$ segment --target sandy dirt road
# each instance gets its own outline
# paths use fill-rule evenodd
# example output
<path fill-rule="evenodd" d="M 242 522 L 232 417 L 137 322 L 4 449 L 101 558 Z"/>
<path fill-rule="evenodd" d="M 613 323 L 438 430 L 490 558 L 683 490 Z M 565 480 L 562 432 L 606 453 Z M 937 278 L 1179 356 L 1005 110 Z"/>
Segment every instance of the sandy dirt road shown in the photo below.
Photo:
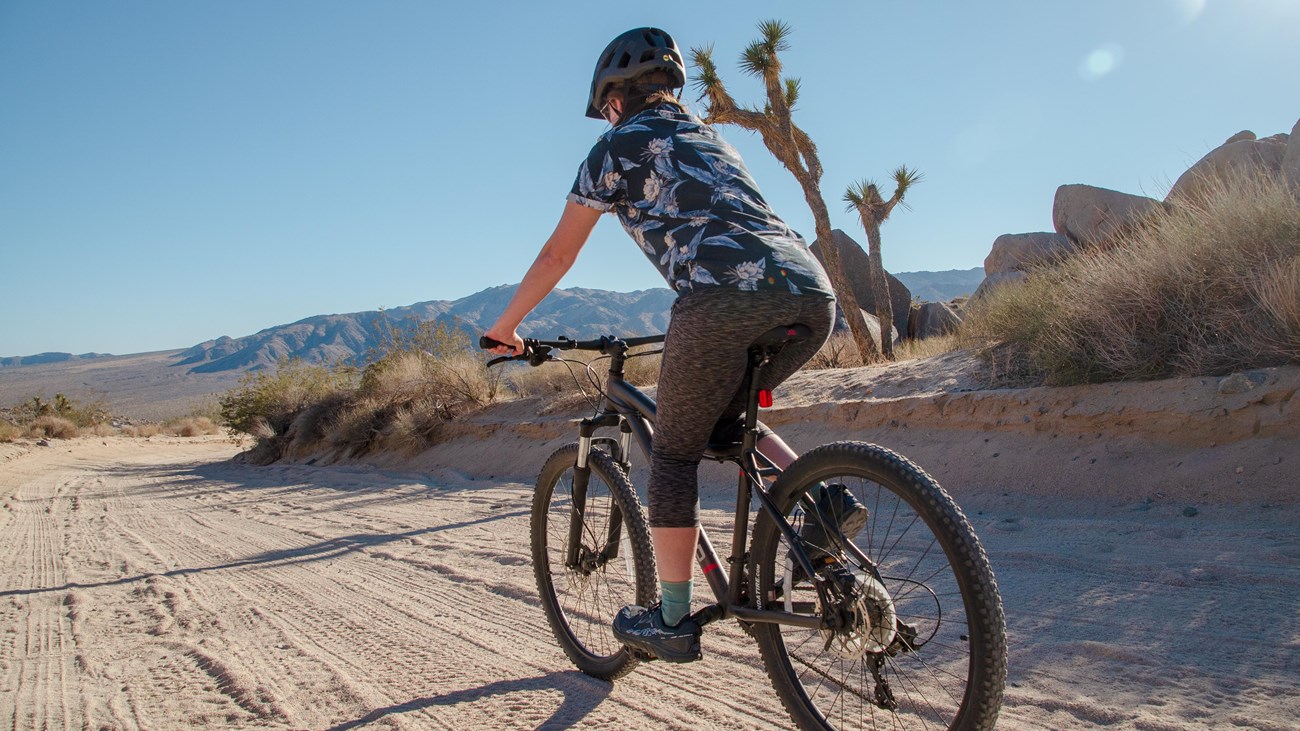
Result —
<path fill-rule="evenodd" d="M 49 448 L 10 448 L 0 462 L 0 729 L 381 728 L 775 729 L 790 726 L 744 634 L 733 624 L 714 625 L 705 639 L 706 661 L 677 668 L 650 664 L 612 685 L 573 671 L 550 636 L 535 597 L 527 544 L 529 486 L 520 483 L 444 482 L 370 467 L 248 466 L 227 460 L 237 450 L 224 440 L 79 440 Z M 1294 505 L 1204 505 L 1197 516 L 1184 516 L 1180 505 L 1141 501 L 1095 504 L 990 491 L 962 499 L 999 572 L 1011 634 L 1011 677 L 1000 729 L 1293 729 L 1300 711 L 1300 516 Z M 720 526 L 720 512 L 707 512 L 706 526 Z"/>

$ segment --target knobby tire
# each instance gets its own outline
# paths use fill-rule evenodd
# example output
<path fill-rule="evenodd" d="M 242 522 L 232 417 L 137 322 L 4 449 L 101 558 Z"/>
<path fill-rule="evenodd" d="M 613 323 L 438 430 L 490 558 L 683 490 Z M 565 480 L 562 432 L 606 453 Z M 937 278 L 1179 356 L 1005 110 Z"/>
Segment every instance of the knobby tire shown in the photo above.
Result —
<path fill-rule="evenodd" d="M 610 533 L 617 534 L 617 557 L 576 568 L 566 565 L 571 524 L 575 517 L 573 491 L 578 445 L 571 444 L 550 455 L 539 475 L 533 501 L 530 532 L 534 571 L 543 608 L 552 631 L 564 652 L 583 673 L 609 681 L 629 673 L 638 660 L 612 636 L 611 622 L 618 610 L 627 604 L 647 605 L 657 596 L 655 563 L 648 528 L 633 486 L 620 466 L 605 452 L 592 448 L 587 462 L 590 470 L 581 535 L 581 555 L 592 558 L 610 550 Z M 610 531 L 610 517 L 621 513 L 618 530 Z"/>
<path fill-rule="evenodd" d="M 754 624 L 755 633 L 768 674 L 787 711 L 802 731 L 854 731 L 858 729 L 993 729 L 1000 707 L 1006 675 L 1006 638 L 1002 603 L 988 558 L 960 508 L 932 477 L 902 456 L 878 446 L 854 441 L 824 445 L 800 457 L 772 486 L 772 495 L 797 532 L 805 519 L 798 499 L 814 485 L 839 483 L 848 487 L 869 510 L 868 523 L 853 542 L 876 563 L 897 620 L 917 629 L 913 645 L 902 652 L 896 639 L 893 654 L 860 650 L 871 642 L 843 643 L 821 632 L 786 625 Z M 821 604 L 809 581 L 791 573 L 788 543 L 771 519 L 761 516 L 755 528 L 751 568 L 763 603 L 773 608 L 802 607 L 806 613 L 819 613 Z M 871 667 L 875 666 L 890 686 L 898 707 L 890 711 L 874 702 L 877 685 Z M 831 547 L 849 569 L 857 562 Z M 786 581 L 793 587 L 786 600 Z"/>

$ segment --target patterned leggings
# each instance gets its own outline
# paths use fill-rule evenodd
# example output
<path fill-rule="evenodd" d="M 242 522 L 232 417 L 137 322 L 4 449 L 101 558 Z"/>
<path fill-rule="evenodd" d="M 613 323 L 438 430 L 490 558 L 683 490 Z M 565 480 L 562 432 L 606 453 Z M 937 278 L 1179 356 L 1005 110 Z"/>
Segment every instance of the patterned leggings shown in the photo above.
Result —
<path fill-rule="evenodd" d="M 657 410 L 648 498 L 651 527 L 691 527 L 698 524 L 698 466 L 715 425 L 743 414 L 747 395 L 741 391 L 748 364 L 748 347 L 754 340 L 776 326 L 801 323 L 813 329 L 813 338 L 785 347 L 760 373 L 760 388 L 771 389 L 785 380 L 814 355 L 829 336 L 834 323 L 835 301 L 816 296 L 801 296 L 775 291 L 747 292 L 718 286 L 684 294 L 673 304 L 657 391 Z"/>

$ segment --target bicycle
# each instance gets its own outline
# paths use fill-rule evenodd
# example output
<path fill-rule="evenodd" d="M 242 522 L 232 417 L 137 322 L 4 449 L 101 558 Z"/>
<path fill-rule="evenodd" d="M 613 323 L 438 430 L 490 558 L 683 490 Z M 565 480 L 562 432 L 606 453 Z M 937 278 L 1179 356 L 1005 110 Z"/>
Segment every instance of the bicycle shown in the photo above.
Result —
<path fill-rule="evenodd" d="M 771 406 L 771 394 L 754 388 L 763 365 L 785 344 L 810 335 L 806 327 L 796 324 L 773 329 L 753 344 L 744 387 L 749 394 L 741 443 L 709 445 L 705 458 L 740 466 L 731 555 L 722 561 L 701 528 L 696 559 L 716 601 L 691 615 L 701 626 L 734 617 L 756 641 L 769 678 L 791 718 L 805 731 L 842 731 L 871 728 L 992 729 L 1000 707 L 1006 673 L 1006 639 L 1002 603 L 988 558 L 962 510 L 934 479 L 902 455 L 864 442 L 838 442 L 811 449 L 782 472 L 756 449 L 758 408 Z M 582 341 L 526 339 L 523 354 L 493 358 L 487 365 L 523 360 L 534 366 L 562 360 L 554 350 L 597 351 L 610 361 L 595 416 L 580 420 L 578 441 L 552 453 L 541 470 L 533 500 L 530 533 L 534 571 L 547 620 L 562 649 L 580 671 L 613 681 L 647 659 L 616 642 L 609 625 L 623 604 L 648 605 L 658 594 L 654 558 L 645 515 L 629 477 L 632 439 L 648 460 L 653 445 L 654 400 L 623 379 L 627 359 L 659 352 L 629 354 L 631 348 L 664 342 L 664 335 Z M 834 485 L 850 490 L 869 511 L 867 526 L 851 541 L 819 507 L 811 491 Z M 809 519 L 819 522 L 826 545 L 811 545 L 803 528 Z M 754 498 L 759 502 L 749 543 L 749 511 Z M 485 336 L 479 343 L 485 350 L 498 344 Z M 617 438 L 597 433 L 617 428 Z"/>

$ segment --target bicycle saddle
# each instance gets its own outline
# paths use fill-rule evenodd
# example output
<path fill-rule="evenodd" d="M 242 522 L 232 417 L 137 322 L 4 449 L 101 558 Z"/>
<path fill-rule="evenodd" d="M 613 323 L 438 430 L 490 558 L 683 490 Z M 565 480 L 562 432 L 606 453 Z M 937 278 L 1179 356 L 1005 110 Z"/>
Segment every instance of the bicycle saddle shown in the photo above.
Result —
<path fill-rule="evenodd" d="M 768 331 L 754 341 L 750 346 L 761 348 L 775 346 L 780 346 L 810 338 L 812 334 L 811 328 L 801 323 L 791 323 L 793 324 L 779 326 Z"/>

